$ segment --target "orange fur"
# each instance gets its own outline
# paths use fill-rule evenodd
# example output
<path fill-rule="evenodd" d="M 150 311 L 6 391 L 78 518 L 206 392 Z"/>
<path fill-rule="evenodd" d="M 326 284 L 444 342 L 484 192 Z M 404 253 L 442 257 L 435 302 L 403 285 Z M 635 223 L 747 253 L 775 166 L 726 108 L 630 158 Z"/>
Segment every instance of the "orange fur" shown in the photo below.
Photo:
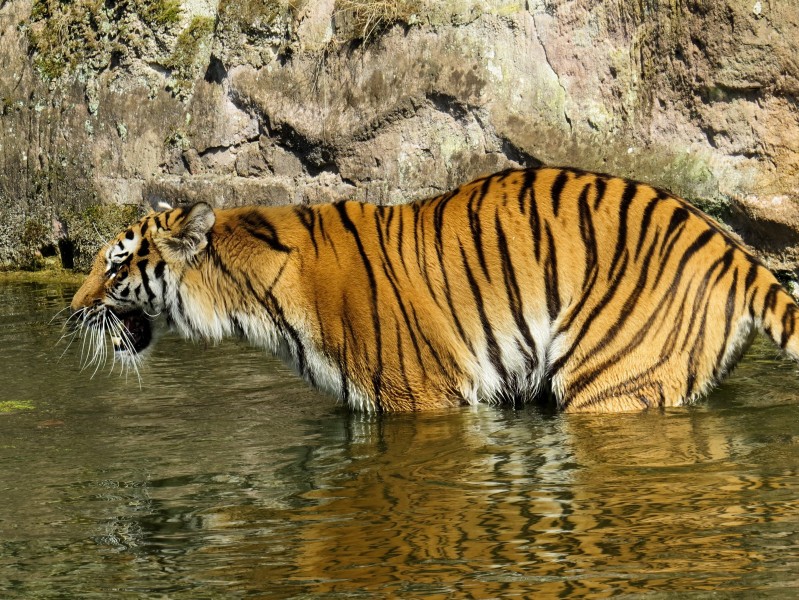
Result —
<path fill-rule="evenodd" d="M 797 359 L 796 305 L 772 274 L 707 216 L 674 196 L 641 183 L 569 169 L 512 170 L 476 180 L 440 197 L 390 208 L 351 202 L 317 206 L 251 207 L 212 211 L 206 204 L 148 216 L 106 248 L 72 304 L 78 310 L 98 301 L 123 316 L 130 311 L 163 312 L 168 324 L 186 336 L 217 340 L 227 335 L 238 335 L 283 357 L 309 381 L 356 408 L 391 411 L 431 409 L 481 401 L 517 401 L 549 396 L 565 411 L 613 411 L 685 404 L 707 392 L 736 361 L 759 327 Z M 126 274 L 122 283 L 106 275 L 115 259 Z M 122 284 L 129 287 L 126 303 L 110 294 Z M 148 240 L 144 257 L 140 256 L 141 240 Z"/>

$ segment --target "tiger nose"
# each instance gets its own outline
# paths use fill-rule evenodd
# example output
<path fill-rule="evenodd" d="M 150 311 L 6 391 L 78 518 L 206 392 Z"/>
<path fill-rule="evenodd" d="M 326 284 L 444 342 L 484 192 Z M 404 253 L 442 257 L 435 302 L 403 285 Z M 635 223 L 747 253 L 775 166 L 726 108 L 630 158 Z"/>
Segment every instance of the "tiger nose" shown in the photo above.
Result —
<path fill-rule="evenodd" d="M 101 302 L 101 297 L 103 289 L 102 282 L 98 283 L 93 276 L 89 276 L 73 297 L 69 308 L 75 311 Z"/>

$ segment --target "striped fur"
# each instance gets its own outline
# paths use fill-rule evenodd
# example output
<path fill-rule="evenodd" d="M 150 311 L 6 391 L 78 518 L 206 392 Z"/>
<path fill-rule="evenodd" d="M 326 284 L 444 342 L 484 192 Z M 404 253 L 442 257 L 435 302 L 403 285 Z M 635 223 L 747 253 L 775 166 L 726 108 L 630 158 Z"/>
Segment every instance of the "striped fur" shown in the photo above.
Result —
<path fill-rule="evenodd" d="M 511 170 L 482 178 L 433 199 L 390 207 L 350 202 L 315 206 L 249 207 L 214 211 L 205 204 L 149 215 L 103 249 L 91 274 L 72 302 L 73 309 L 107 311 L 122 318 L 139 310 L 156 329 L 163 323 L 187 337 L 216 341 L 228 336 L 239 336 L 284 358 L 311 384 L 331 393 L 353 408 L 374 411 L 420 410 L 484 402 L 516 402 L 548 397 L 565 411 L 615 411 L 687 404 L 707 392 L 735 362 L 759 328 L 794 358 L 799 359 L 796 304 L 772 274 L 707 216 L 679 198 L 641 183 L 570 169 Z"/>

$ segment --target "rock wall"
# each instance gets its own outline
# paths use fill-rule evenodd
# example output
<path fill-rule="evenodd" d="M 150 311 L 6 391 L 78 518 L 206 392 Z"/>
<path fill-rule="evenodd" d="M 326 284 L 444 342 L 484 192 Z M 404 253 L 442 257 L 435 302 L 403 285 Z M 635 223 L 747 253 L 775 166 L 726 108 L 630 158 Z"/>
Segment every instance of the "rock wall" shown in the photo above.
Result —
<path fill-rule="evenodd" d="M 60 254 L 65 263 L 86 267 L 100 242 L 152 202 L 205 200 L 222 207 L 247 203 L 313 203 L 348 197 L 379 203 L 394 203 L 439 193 L 475 176 L 512 165 L 544 163 L 575 166 L 638 178 L 681 194 L 728 223 L 776 269 L 794 269 L 799 252 L 799 4 L 769 0 L 457 0 L 444 3 L 431 0 L 120 0 L 102 3 L 95 0 L 0 0 L 0 263 L 35 264 L 42 254 Z"/>

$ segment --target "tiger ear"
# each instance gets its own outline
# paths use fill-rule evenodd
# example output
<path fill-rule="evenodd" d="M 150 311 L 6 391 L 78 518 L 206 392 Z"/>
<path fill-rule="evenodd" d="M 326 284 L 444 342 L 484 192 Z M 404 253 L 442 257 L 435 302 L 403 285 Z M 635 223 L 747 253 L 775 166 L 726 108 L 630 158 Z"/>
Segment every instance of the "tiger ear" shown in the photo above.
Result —
<path fill-rule="evenodd" d="M 148 194 L 147 199 L 147 203 L 149 206 L 149 213 L 168 211 L 176 207 L 174 203 L 156 194 Z"/>
<path fill-rule="evenodd" d="M 192 206 L 180 222 L 175 225 L 168 231 L 154 240 L 165 259 L 170 262 L 193 262 L 206 247 L 208 243 L 207 235 L 215 223 L 215 215 L 212 207 L 208 203 L 201 202 Z"/>

